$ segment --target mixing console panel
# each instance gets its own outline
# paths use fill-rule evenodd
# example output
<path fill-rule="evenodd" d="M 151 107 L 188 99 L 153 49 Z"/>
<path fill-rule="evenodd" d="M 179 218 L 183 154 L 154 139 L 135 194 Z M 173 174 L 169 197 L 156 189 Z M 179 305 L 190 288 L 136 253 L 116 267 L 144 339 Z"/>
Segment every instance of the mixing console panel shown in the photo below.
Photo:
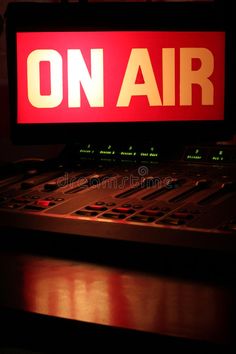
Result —
<path fill-rule="evenodd" d="M 9 228 L 16 230 L 33 230 L 42 231 L 85 237 L 96 237 L 177 246 L 235 251 L 236 223 L 235 197 L 236 193 L 236 147 L 187 147 L 178 159 L 159 159 L 159 154 L 155 149 L 139 152 L 139 161 L 135 160 L 136 153 L 130 148 L 120 152 L 119 159 L 111 147 L 96 151 L 89 146 L 80 150 L 80 159 L 76 162 L 54 161 L 50 165 L 42 163 L 27 165 L 10 172 L 2 171 L 0 182 L 0 226 L 2 230 Z M 100 159 L 95 164 L 90 157 L 100 153 Z"/>

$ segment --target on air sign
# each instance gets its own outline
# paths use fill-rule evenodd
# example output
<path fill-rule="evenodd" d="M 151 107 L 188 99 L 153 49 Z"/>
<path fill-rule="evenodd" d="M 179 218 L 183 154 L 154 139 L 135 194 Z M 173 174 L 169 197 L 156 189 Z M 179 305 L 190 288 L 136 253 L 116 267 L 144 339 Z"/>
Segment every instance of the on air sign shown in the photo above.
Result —
<path fill-rule="evenodd" d="M 18 123 L 58 123 L 81 122 L 123 122 L 146 121 L 205 120 L 224 120 L 225 33 L 221 32 L 52 32 L 17 33 L 17 75 Z"/>

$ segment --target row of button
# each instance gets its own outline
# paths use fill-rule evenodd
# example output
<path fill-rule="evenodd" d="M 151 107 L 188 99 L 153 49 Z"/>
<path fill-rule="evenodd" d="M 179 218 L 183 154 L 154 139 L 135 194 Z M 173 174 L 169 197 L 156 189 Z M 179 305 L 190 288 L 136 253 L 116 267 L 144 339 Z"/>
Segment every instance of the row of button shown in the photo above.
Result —
<path fill-rule="evenodd" d="M 30 195 L 26 195 L 17 197 L 12 199 L 8 202 L 2 205 L 3 208 L 12 209 L 16 209 L 23 208 L 27 210 L 38 211 L 46 210 L 45 209 L 55 205 L 60 202 L 64 201 L 64 198 L 51 197 L 43 198 L 39 195 L 33 194 L 34 195 Z M 33 204 L 32 200 L 34 200 Z"/>
<path fill-rule="evenodd" d="M 136 213 L 138 209 L 142 209 L 144 205 L 135 203 L 125 203 L 119 206 L 116 206 L 116 203 L 112 202 L 98 201 L 93 204 L 85 206 L 83 209 L 79 210 L 74 214 L 87 217 L 95 217 L 99 215 L 99 217 L 116 220 L 124 219 L 130 217 L 134 220 L 144 222 L 150 222 L 154 221 L 158 217 L 164 216 L 164 214 L 159 207 L 155 207 L 142 211 L 139 215 L 131 216 Z"/>
<path fill-rule="evenodd" d="M 173 213 L 166 218 L 164 218 L 161 222 L 168 225 L 179 226 L 177 225 L 182 225 L 186 224 L 186 223 L 194 218 L 195 217 L 191 214 L 187 212 L 180 212 L 178 211 Z"/>
<path fill-rule="evenodd" d="M 158 221 L 160 223 L 177 226 L 185 224 L 194 218 L 194 213 L 190 212 L 186 209 L 180 209 L 170 214 L 171 209 L 167 206 L 153 206 L 143 210 L 137 213 L 138 210 L 133 207 L 137 204 L 130 203 L 126 203 L 120 206 L 116 206 L 114 202 L 97 201 L 93 204 L 86 206 L 82 209 L 75 212 L 76 215 L 88 217 L 97 217 L 115 220 L 121 220 L 126 219 L 126 221 L 132 221 L 142 223 L 152 223 Z M 137 206 L 143 208 L 141 204 Z M 162 219 L 159 221 L 160 217 Z M 115 206 L 114 208 L 110 207 Z"/>

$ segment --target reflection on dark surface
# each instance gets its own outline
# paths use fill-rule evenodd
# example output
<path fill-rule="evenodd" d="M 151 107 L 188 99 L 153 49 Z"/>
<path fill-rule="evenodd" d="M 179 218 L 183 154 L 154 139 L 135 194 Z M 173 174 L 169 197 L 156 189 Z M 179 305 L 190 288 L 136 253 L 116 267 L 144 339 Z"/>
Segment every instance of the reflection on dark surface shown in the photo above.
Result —
<path fill-rule="evenodd" d="M 227 338 L 231 306 L 231 294 L 220 286 L 156 275 L 143 272 L 105 266 L 90 263 L 30 256 L 18 256 L 4 253 L 1 258 L 1 283 L 5 285 L 0 297 L 1 304 L 8 307 L 24 310 L 35 313 L 77 320 L 92 323 L 132 329 L 162 334 L 216 342 L 224 342 Z"/>

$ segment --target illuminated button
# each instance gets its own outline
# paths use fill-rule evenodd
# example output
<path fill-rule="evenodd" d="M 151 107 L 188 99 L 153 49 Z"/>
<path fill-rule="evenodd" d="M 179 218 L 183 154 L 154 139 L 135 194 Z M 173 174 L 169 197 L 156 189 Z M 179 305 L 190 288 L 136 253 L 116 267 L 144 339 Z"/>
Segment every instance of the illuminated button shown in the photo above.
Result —
<path fill-rule="evenodd" d="M 147 209 L 149 210 L 145 210 L 141 212 L 142 215 L 151 216 L 153 216 L 160 217 L 164 215 L 164 213 L 156 210 Z"/>
<path fill-rule="evenodd" d="M 107 209 L 107 208 L 101 205 L 96 205 L 97 204 L 93 205 L 90 205 L 85 208 L 87 210 L 102 211 L 106 211 Z"/>
<path fill-rule="evenodd" d="M 119 207 L 112 210 L 112 211 L 116 213 L 119 213 L 130 214 L 134 213 L 134 210 L 131 208 L 123 207 Z"/>
<path fill-rule="evenodd" d="M 43 208 L 47 208 L 47 207 L 55 205 L 56 204 L 51 201 L 45 200 L 37 200 L 35 203 L 35 205 L 37 205 Z"/>

